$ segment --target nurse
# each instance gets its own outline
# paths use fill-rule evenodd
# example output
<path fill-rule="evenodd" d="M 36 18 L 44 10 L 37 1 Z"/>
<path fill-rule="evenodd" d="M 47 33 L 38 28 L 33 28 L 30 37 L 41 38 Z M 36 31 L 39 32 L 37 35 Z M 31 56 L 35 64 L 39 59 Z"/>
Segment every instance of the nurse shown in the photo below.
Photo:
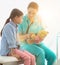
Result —
<path fill-rule="evenodd" d="M 39 44 L 38 44 L 34 42 L 33 44 L 28 44 L 30 43 L 26 42 L 26 37 L 27 39 L 30 35 L 28 34 L 33 33 L 37 34 L 39 31 L 44 29 L 42 25 L 40 24 L 42 23 L 40 19 L 38 22 L 38 16 L 36 15 L 38 11 L 38 4 L 34 2 L 32 2 L 28 5 L 27 10 L 27 14 L 23 17 L 23 21 L 21 25 L 20 23 L 18 26 L 18 36 L 19 34 L 20 38 L 24 38 L 25 39 L 23 43 L 22 41 L 21 48 L 22 48 L 28 51 L 34 55 L 35 55 L 36 59 L 36 65 L 45 65 L 45 58 L 47 61 L 47 65 L 53 65 L 54 61 L 55 63 L 56 58 L 55 54 L 48 48 L 45 46 L 43 42 L 40 42 L 44 40 L 39 40 L 39 37 L 37 36 L 34 38 L 38 40 Z"/>

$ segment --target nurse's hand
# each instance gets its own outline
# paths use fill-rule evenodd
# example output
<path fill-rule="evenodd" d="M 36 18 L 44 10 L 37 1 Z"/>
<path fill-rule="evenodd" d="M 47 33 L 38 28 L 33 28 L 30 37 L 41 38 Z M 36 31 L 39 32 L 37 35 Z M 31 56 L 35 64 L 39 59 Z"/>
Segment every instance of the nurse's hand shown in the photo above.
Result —
<path fill-rule="evenodd" d="M 28 39 L 26 40 L 28 44 L 33 44 L 34 42 L 34 40 L 30 39 Z"/>
<path fill-rule="evenodd" d="M 39 43 L 43 41 L 43 39 L 42 39 L 37 35 L 35 38 L 35 43 L 39 44 Z"/>
<path fill-rule="evenodd" d="M 25 34 L 25 38 L 28 39 L 30 38 L 30 34 Z"/>
<path fill-rule="evenodd" d="M 29 38 L 31 36 L 28 34 L 20 34 L 20 41 L 23 41 Z"/>

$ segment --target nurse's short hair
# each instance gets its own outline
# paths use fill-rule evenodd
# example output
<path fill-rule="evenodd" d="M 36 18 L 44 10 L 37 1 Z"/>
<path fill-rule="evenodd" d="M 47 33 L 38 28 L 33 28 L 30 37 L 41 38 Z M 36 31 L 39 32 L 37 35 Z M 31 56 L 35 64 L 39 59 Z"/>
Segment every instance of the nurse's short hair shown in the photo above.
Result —
<path fill-rule="evenodd" d="M 39 7 L 37 3 L 35 2 L 30 2 L 29 6 L 28 4 L 28 10 L 30 7 L 38 10 L 38 6 Z"/>

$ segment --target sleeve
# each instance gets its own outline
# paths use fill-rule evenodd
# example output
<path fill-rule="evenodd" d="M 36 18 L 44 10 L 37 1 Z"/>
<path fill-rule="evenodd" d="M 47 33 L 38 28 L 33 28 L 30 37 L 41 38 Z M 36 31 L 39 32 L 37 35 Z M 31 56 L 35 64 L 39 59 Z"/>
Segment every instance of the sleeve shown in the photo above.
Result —
<path fill-rule="evenodd" d="M 7 39 L 8 47 L 11 48 L 17 48 L 16 44 L 16 40 L 14 36 L 15 36 L 13 33 L 12 27 L 8 26 L 6 26 L 4 30 L 3 30 L 5 35 L 6 41 Z"/>

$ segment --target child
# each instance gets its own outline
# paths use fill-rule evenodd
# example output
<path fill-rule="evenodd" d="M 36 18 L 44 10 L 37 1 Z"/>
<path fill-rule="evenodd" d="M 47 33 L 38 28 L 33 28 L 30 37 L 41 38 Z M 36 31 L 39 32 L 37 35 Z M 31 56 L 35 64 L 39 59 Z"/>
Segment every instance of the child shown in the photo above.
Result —
<path fill-rule="evenodd" d="M 14 56 L 18 58 L 20 58 L 24 60 L 24 65 L 35 65 L 35 57 L 31 54 L 28 52 L 24 50 L 24 51 L 18 49 L 18 43 L 16 39 L 17 37 L 16 38 L 17 30 L 17 24 L 21 23 L 22 22 L 22 18 L 23 14 L 20 10 L 16 9 L 13 9 L 11 13 L 9 18 L 7 20 L 2 31 L 2 35 L 1 46 L 1 54 L 2 56 L 6 56 L 9 55 Z"/>

